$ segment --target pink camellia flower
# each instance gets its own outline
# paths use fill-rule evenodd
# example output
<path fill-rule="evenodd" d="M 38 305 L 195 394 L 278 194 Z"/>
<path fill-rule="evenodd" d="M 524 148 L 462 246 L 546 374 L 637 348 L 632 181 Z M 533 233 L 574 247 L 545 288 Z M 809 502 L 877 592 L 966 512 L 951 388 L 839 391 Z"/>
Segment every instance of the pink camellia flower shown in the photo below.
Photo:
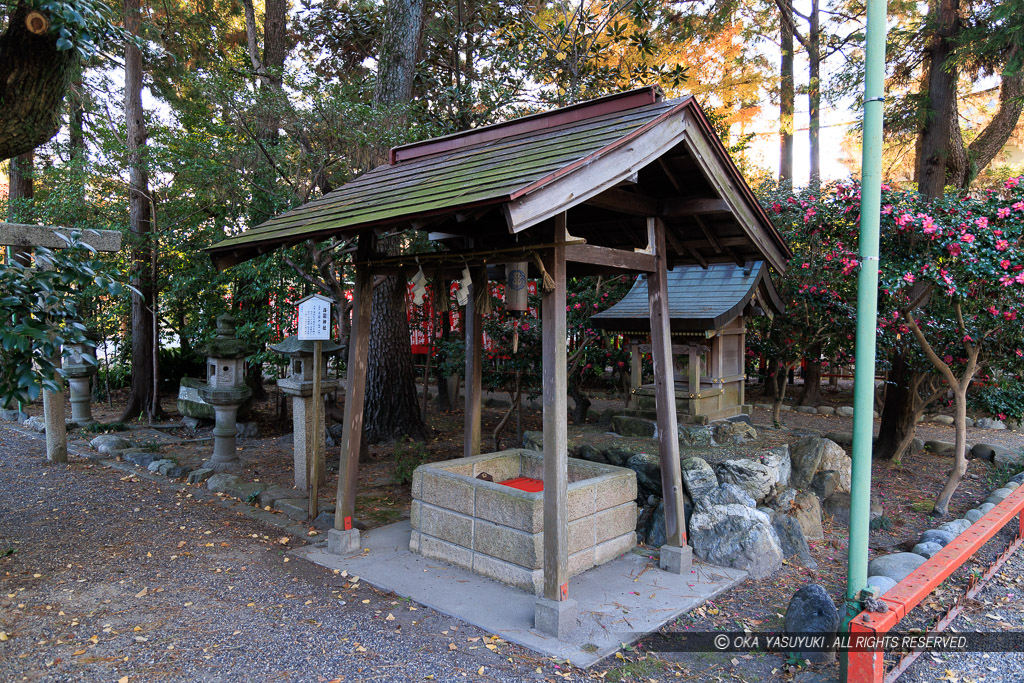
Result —
<path fill-rule="evenodd" d="M 975 223 L 980 229 L 984 229 L 988 228 L 988 218 L 983 216 L 976 219 Z"/>
<path fill-rule="evenodd" d="M 1004 275 L 999 279 L 1001 286 L 1007 287 L 1013 284 L 1014 280 L 1013 276 L 1009 275 Z"/>
<path fill-rule="evenodd" d="M 986 310 L 991 314 L 994 316 L 998 316 L 1000 313 L 997 308 L 993 305 L 990 305 Z"/>
<path fill-rule="evenodd" d="M 778 202 L 774 202 L 771 207 L 772 211 L 777 214 L 781 214 L 782 210 L 782 205 Z"/>
<path fill-rule="evenodd" d="M 1011 264 L 1009 260 L 1004 259 L 1000 261 L 1000 266 L 1005 270 L 1009 269 L 1009 268 Z"/>
<path fill-rule="evenodd" d="M 809 269 L 810 265 L 809 263 L 805 262 L 801 265 L 802 269 Z"/>
<path fill-rule="evenodd" d="M 1024 201 L 1020 201 L 1015 203 L 1011 205 L 1011 208 L 1016 211 L 1024 211 Z"/>
<path fill-rule="evenodd" d="M 1008 321 L 1013 321 L 1017 319 L 1017 314 L 1015 310 L 1010 310 L 1003 313 L 1004 319 Z"/>
<path fill-rule="evenodd" d="M 1019 182 L 1019 177 L 1013 177 L 1006 180 L 1004 184 L 1005 189 L 1009 189 L 1018 186 Z"/>
<path fill-rule="evenodd" d="M 1010 207 L 1003 207 L 998 209 L 997 214 L 997 218 L 1002 219 L 1008 217 L 1010 214 Z"/>
<path fill-rule="evenodd" d="M 1015 278 L 1015 281 L 1019 284 L 1024 284 L 1024 272 L 1020 273 L 1019 272 Z"/>
<path fill-rule="evenodd" d="M 975 236 L 970 233 L 964 233 L 959 238 L 961 242 L 968 243 L 973 243 Z"/>
<path fill-rule="evenodd" d="M 1004 239 L 1001 239 L 996 241 L 995 247 L 997 251 L 1005 251 L 1009 245 L 1008 241 Z"/>
<path fill-rule="evenodd" d="M 951 255 L 956 256 L 960 254 L 962 250 L 959 244 L 954 243 L 947 246 L 947 250 Z"/>
<path fill-rule="evenodd" d="M 929 216 L 923 214 L 919 214 L 922 218 L 922 226 L 924 234 L 932 234 L 937 231 L 937 227 L 935 226 L 933 218 Z"/>
<path fill-rule="evenodd" d="M 1023 351 L 1020 349 L 1016 349 L 1016 355 L 1019 357 L 1024 357 L 1024 351 Z"/>
<path fill-rule="evenodd" d="M 909 213 L 904 213 L 896 219 L 896 224 L 900 227 L 904 227 L 909 224 L 913 222 L 913 218 Z"/>
<path fill-rule="evenodd" d="M 882 207 L 881 211 L 882 215 L 889 215 L 891 214 L 893 210 L 893 206 L 889 204 L 887 204 Z"/>
<path fill-rule="evenodd" d="M 909 272 L 908 272 L 903 275 L 902 279 L 907 282 L 912 284 L 915 280 L 915 278 L 913 274 Z"/>
<path fill-rule="evenodd" d="M 952 356 L 947 354 L 943 357 L 943 361 L 947 364 L 951 364 L 953 362 L 953 358 Z"/>

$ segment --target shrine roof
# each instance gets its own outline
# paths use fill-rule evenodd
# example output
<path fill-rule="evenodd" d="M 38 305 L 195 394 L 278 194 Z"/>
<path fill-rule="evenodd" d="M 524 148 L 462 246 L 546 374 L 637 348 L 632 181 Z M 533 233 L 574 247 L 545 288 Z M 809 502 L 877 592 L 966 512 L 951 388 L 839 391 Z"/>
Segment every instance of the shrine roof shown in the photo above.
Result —
<path fill-rule="evenodd" d="M 667 284 L 670 321 L 672 331 L 712 330 L 719 328 L 742 314 L 752 302 L 771 315 L 782 312 L 783 305 L 762 262 L 753 262 L 742 267 L 735 264 L 711 264 L 705 269 L 698 266 L 678 266 L 668 272 Z M 596 327 L 615 332 L 650 332 L 650 312 L 646 277 L 638 277 L 632 288 L 618 303 L 590 318 Z"/>
<path fill-rule="evenodd" d="M 567 212 L 567 230 L 591 244 L 631 250 L 646 247 L 645 217 L 658 216 L 666 222 L 671 263 L 766 260 L 781 270 L 791 254 L 728 155 L 703 111 L 692 96 L 663 101 L 659 88 L 652 86 L 392 149 L 387 163 L 367 172 L 334 191 L 222 241 L 207 250 L 220 269 L 272 250 L 310 240 L 352 236 L 366 230 L 387 232 L 411 227 L 430 230 L 432 240 L 470 239 L 475 247 L 548 242 L 555 215 Z"/>

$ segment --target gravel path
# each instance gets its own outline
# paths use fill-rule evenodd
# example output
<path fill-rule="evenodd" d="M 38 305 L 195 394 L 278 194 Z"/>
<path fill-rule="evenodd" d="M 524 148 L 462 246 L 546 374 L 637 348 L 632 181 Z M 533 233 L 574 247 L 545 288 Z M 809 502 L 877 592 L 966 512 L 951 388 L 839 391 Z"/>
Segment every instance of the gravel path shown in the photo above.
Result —
<path fill-rule="evenodd" d="M 555 663 L 503 642 L 488 642 L 485 632 L 410 602 L 349 581 L 329 570 L 286 556 L 287 549 L 305 539 L 284 538 L 281 530 L 226 507 L 203 489 L 143 478 L 78 460 L 68 465 L 46 465 L 41 442 L 0 425 L 0 653 L 0 680 L 92 681 L 219 680 L 243 681 L 466 680 L 525 681 L 552 677 Z"/>
<path fill-rule="evenodd" d="M 972 600 L 967 602 L 962 612 L 946 630 L 963 633 L 1024 632 L 1024 549 L 1019 549 L 1007 561 L 986 587 Z M 920 683 L 943 680 L 965 683 L 986 681 L 993 682 L 1015 682 L 1024 680 L 1024 652 L 962 653 L 924 653 L 899 679 L 900 683 Z M 999 548 L 1004 548 L 1012 538 L 1014 523 L 997 536 Z"/>

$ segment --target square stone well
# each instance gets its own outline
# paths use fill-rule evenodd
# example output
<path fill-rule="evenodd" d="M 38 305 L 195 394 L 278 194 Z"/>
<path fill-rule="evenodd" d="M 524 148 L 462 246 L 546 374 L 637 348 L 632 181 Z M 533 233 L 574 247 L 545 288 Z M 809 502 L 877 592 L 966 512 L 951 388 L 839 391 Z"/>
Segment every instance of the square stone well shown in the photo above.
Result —
<path fill-rule="evenodd" d="M 422 465 L 413 472 L 410 550 L 540 595 L 543 591 L 543 492 L 526 492 L 500 483 L 520 477 L 543 479 L 543 455 L 536 450 L 512 449 L 489 454 Z M 629 469 L 569 458 L 568 462 L 569 572 L 571 577 L 617 557 L 636 546 L 636 473 Z M 486 471 L 494 481 L 475 478 Z"/>

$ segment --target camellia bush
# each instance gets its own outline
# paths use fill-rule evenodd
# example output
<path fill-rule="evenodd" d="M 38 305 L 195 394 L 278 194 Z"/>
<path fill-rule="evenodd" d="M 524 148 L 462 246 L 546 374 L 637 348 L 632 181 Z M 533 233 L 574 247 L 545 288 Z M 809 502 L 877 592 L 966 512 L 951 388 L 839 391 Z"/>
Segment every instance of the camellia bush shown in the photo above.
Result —
<path fill-rule="evenodd" d="M 883 186 L 879 265 L 880 281 L 878 330 L 881 343 L 910 337 L 953 396 L 955 435 L 955 464 L 935 503 L 935 514 L 947 515 L 949 501 L 966 471 L 966 433 L 967 389 L 983 367 L 1001 368 L 1024 357 L 1024 338 L 1020 318 L 1024 310 L 1024 181 L 1024 177 L 1007 179 L 1001 192 L 987 191 L 975 194 L 951 194 L 931 201 L 916 193 Z M 831 185 L 816 197 L 791 197 L 766 201 L 768 210 L 793 247 L 796 255 L 778 285 L 791 309 L 760 336 L 767 352 L 784 359 L 805 350 L 827 330 L 852 353 L 856 272 L 862 267 L 857 250 L 860 192 L 856 183 Z"/>

